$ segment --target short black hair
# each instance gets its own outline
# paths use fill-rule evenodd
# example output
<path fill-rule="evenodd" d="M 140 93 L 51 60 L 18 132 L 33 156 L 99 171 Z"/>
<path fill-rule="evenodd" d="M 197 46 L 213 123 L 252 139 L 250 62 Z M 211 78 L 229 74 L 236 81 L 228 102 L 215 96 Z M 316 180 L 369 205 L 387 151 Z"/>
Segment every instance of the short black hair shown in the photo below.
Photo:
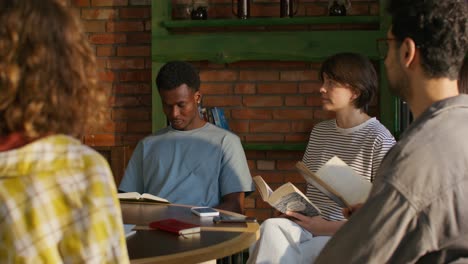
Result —
<path fill-rule="evenodd" d="M 389 0 L 387 10 L 392 17 L 392 32 L 397 41 L 401 42 L 408 37 L 414 40 L 421 53 L 421 63 L 424 71 L 429 77 L 433 78 L 448 77 L 449 79 L 456 80 L 467 50 L 468 26 L 467 21 L 468 13 L 466 0 Z"/>
<path fill-rule="evenodd" d="M 159 90 L 171 90 L 176 88 L 183 84 L 185 84 L 194 91 L 198 91 L 200 86 L 200 79 L 199 74 L 196 68 L 192 64 L 182 61 L 172 61 L 165 64 L 160 70 L 157 76 L 156 80 L 156 84 Z"/>
<path fill-rule="evenodd" d="M 354 53 L 338 53 L 326 59 L 322 64 L 319 74 L 319 78 L 323 82 L 325 74 L 331 79 L 360 93 L 359 97 L 353 102 L 357 109 L 361 109 L 366 112 L 368 111 L 368 106 L 374 98 L 378 87 L 378 80 L 376 71 L 370 60 L 366 57 L 360 54 Z"/>

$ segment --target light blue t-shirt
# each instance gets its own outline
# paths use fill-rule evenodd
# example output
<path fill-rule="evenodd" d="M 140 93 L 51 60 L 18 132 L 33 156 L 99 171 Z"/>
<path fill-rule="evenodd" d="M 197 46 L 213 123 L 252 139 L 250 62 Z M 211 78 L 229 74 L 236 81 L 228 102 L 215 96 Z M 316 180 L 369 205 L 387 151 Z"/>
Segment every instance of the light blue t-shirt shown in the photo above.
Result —
<path fill-rule="evenodd" d="M 235 192 L 249 192 L 254 190 L 252 180 L 243 149 L 239 137 L 232 133 L 206 122 L 202 128 L 186 131 L 176 130 L 169 126 L 140 141 L 134 151 L 119 187 L 120 190 L 129 192 L 134 191 L 141 193 L 150 193 L 166 199 L 173 203 L 212 207 L 220 204 L 222 196 Z"/>

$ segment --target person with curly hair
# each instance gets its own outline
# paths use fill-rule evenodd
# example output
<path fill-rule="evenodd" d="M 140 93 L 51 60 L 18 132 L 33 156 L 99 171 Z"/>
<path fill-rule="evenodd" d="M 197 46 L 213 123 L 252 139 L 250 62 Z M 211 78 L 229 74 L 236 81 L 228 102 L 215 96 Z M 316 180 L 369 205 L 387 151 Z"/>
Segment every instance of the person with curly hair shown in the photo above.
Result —
<path fill-rule="evenodd" d="M 202 96 L 199 90 L 200 80 L 198 72 L 191 64 L 181 61 L 172 61 L 164 65 L 157 74 L 156 83 L 161 99 L 163 110 L 169 122 L 168 126 L 145 138 L 138 143 L 127 166 L 124 176 L 118 190 L 129 192 L 150 193 L 166 199 L 174 203 L 201 206 L 215 207 L 219 209 L 243 213 L 245 193 L 253 191 L 253 183 L 247 163 L 245 154 L 238 136 L 228 131 L 211 124 L 202 119 L 198 109 Z"/>
<path fill-rule="evenodd" d="M 58 0 L 1 0 L 0 5 L 0 240 L 0 263 L 129 263 L 120 207 L 112 174 L 108 164 L 102 156 L 76 139 L 84 133 L 86 128 L 102 123 L 108 103 L 108 90 L 98 84 L 94 54 L 73 11 Z"/>
<path fill-rule="evenodd" d="M 317 259 L 317 263 L 466 263 L 468 259 L 468 152 L 468 122 L 468 95 L 459 95 L 457 81 L 468 46 L 468 7 L 465 0 L 390 0 L 387 7 L 392 19 L 385 43 L 388 47 L 385 60 L 385 66 L 391 91 L 407 102 L 414 116 L 414 120 L 401 136 L 398 142 L 386 155 L 377 174 L 368 200 L 358 209 L 351 210 L 349 221 L 331 238 Z"/>

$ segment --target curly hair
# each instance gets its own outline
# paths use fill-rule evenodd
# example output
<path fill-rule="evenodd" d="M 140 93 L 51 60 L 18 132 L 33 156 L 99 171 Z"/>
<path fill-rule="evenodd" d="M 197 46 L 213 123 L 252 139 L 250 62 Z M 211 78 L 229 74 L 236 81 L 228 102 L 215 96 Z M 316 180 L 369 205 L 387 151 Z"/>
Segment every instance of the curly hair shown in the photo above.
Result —
<path fill-rule="evenodd" d="M 467 56 L 464 60 L 462 67 L 459 73 L 459 77 L 458 82 L 459 92 L 464 94 L 468 94 L 468 58 Z"/>
<path fill-rule="evenodd" d="M 414 40 L 421 53 L 421 62 L 423 69 L 428 76 L 432 78 L 448 77 L 453 80 L 456 80 L 464 57 L 467 51 L 468 25 L 467 19 L 468 15 L 467 5 L 466 0 L 390 0 L 388 4 L 387 10 L 392 17 L 392 32 L 395 36 L 397 40 L 401 42 L 404 38 L 408 37 Z"/>
<path fill-rule="evenodd" d="M 349 87 L 360 94 L 358 98 L 354 102 L 355 107 L 364 111 L 367 112 L 369 104 L 373 101 L 377 91 L 378 83 L 378 79 L 376 71 L 370 60 L 365 56 L 355 53 L 338 53 L 328 58 L 323 62 L 319 73 L 319 77 L 322 82 L 324 81 L 324 73 L 331 79 L 341 84 Z"/>
<path fill-rule="evenodd" d="M 6 135 L 16 132 L 22 132 L 26 137 L 33 138 L 49 134 L 61 133 L 76 136 L 82 135 L 88 125 L 102 123 L 108 104 L 108 88 L 98 85 L 96 70 L 96 62 L 92 50 L 74 13 L 59 0 L 43 0 L 39 1 L 23 0 L 1 0 L 0 6 L 0 135 Z"/>
<path fill-rule="evenodd" d="M 198 72 L 194 66 L 189 63 L 181 61 L 172 61 L 165 64 L 160 70 L 157 76 L 156 80 L 156 84 L 159 90 L 170 90 L 178 87 L 183 84 L 185 84 L 189 87 L 195 92 L 199 90 L 200 84 L 200 78 Z"/>

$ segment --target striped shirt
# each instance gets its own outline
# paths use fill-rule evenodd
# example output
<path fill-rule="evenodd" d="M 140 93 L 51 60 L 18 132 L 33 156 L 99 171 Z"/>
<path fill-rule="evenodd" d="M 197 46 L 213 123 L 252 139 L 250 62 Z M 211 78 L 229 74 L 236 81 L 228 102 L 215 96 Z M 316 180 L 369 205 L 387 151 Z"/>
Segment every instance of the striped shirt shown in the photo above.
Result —
<path fill-rule="evenodd" d="M 111 171 L 105 159 L 92 149 L 83 145 L 77 140 L 64 135 L 54 135 L 37 140 L 22 147 L 0 153 L 0 263 L 129 263 L 124 235 L 121 212 Z"/>
<path fill-rule="evenodd" d="M 365 122 L 355 127 L 346 129 L 341 128 L 336 125 L 336 119 L 324 121 L 316 125 L 311 132 L 309 141 L 303 159 L 303 161 L 310 170 L 316 171 L 331 158 L 336 155 L 356 171 L 359 175 L 372 182 L 382 160 L 387 152 L 395 143 L 395 139 L 387 129 L 375 118 L 371 118 Z M 308 184 L 306 193 L 310 200 L 319 207 L 322 212 L 322 217 L 327 220 L 333 220 L 338 221 L 343 220 L 342 210 L 338 205 L 323 194 L 313 186 Z"/>

